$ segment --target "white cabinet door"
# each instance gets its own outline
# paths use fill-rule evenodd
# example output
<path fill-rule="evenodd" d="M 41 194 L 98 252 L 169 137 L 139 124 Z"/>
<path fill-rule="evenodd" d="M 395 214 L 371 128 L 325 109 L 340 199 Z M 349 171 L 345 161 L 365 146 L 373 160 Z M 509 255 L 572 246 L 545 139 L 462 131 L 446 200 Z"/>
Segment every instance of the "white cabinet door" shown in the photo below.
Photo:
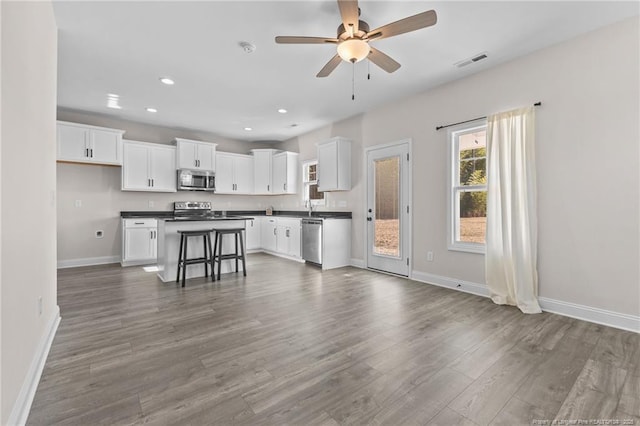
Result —
<path fill-rule="evenodd" d="M 136 141 L 124 141 L 123 146 L 122 190 L 168 192 L 176 192 L 175 147 Z"/>
<path fill-rule="evenodd" d="M 291 152 L 284 152 L 272 156 L 272 166 L 273 194 L 292 194 L 297 193 L 298 179 L 298 154 Z"/>
<path fill-rule="evenodd" d="M 122 147 L 121 134 L 113 132 L 98 130 L 90 130 L 90 137 L 91 141 L 90 150 L 90 156 L 93 161 L 104 164 L 122 164 Z"/>
<path fill-rule="evenodd" d="M 340 137 L 336 137 L 328 141 L 318 144 L 317 149 L 318 163 L 317 168 L 318 190 L 323 192 L 326 191 L 342 191 L 351 189 L 351 141 Z"/>
<path fill-rule="evenodd" d="M 300 258 L 301 256 L 301 219 L 294 219 L 293 223 L 288 227 L 289 233 L 288 232 L 289 243 L 288 254 L 293 257 Z"/>
<path fill-rule="evenodd" d="M 175 139 L 177 147 L 177 163 L 179 169 L 206 170 L 209 171 L 215 171 L 215 162 L 216 144 L 179 138 Z"/>
<path fill-rule="evenodd" d="M 255 219 L 246 221 L 246 229 L 245 233 L 246 241 L 246 250 L 256 250 L 261 248 L 261 221 L 259 217 Z"/>
<path fill-rule="evenodd" d="M 275 218 L 266 217 L 261 225 L 261 242 L 263 250 L 273 251 L 277 251 L 277 223 Z"/>
<path fill-rule="evenodd" d="M 62 124 L 57 124 L 57 160 L 76 161 L 87 161 L 89 158 L 89 154 L 88 147 L 89 143 L 88 139 L 89 135 L 89 131 L 84 128 L 76 126 L 70 126 Z"/>
<path fill-rule="evenodd" d="M 122 165 L 122 135 L 124 131 L 80 124 L 76 123 L 62 122 L 57 122 L 57 160 L 64 161 L 117 165 Z"/>
<path fill-rule="evenodd" d="M 216 153 L 216 193 L 223 194 L 231 194 L 235 192 L 234 175 L 234 157 L 223 153 Z"/>
<path fill-rule="evenodd" d="M 151 185 L 149 174 L 149 148 L 140 144 L 125 142 L 123 148 L 122 188 L 124 190 L 146 190 L 150 189 Z"/>
<path fill-rule="evenodd" d="M 272 155 L 274 150 L 266 149 L 254 149 L 252 152 L 254 160 L 254 194 L 272 194 Z"/>
<path fill-rule="evenodd" d="M 277 218 L 277 252 L 290 256 L 299 258 L 300 256 L 301 220 L 294 218 Z"/>
<path fill-rule="evenodd" d="M 178 166 L 179 169 L 197 169 L 197 144 L 194 142 L 180 140 L 177 144 L 177 148 Z"/>
<path fill-rule="evenodd" d="M 215 157 L 216 152 L 214 144 L 204 142 L 197 145 L 197 151 L 198 169 L 203 170 L 214 171 L 216 170 Z"/>
<path fill-rule="evenodd" d="M 155 257 L 153 233 L 152 235 L 153 229 L 147 228 L 125 228 L 125 241 L 124 260 L 126 261 L 152 259 Z"/>
<path fill-rule="evenodd" d="M 176 192 L 177 179 L 176 170 L 176 148 L 169 146 L 158 146 L 150 149 L 150 174 L 152 181 L 152 190 L 160 192 Z"/>
<path fill-rule="evenodd" d="M 273 184 L 272 193 L 277 194 L 282 194 L 286 193 L 286 178 L 287 158 L 285 153 L 281 153 L 273 156 L 272 159 L 272 180 Z"/>
<path fill-rule="evenodd" d="M 254 172 L 253 157 L 249 156 L 239 156 L 235 158 L 234 171 L 235 182 L 236 188 L 234 192 L 244 194 L 252 194 L 254 191 Z M 216 175 L 220 172 L 217 169 Z"/>
<path fill-rule="evenodd" d="M 276 226 L 276 236 L 277 234 L 276 243 L 276 250 L 278 253 L 287 254 L 289 251 L 289 239 L 288 234 L 289 236 L 288 228 L 282 219 L 278 219 Z"/>

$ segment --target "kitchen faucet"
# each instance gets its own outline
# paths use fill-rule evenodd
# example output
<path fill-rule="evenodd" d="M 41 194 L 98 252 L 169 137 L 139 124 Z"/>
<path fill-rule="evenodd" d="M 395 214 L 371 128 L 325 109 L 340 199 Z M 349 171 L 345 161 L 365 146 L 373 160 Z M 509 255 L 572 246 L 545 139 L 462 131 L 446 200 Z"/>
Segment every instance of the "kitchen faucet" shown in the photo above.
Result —
<path fill-rule="evenodd" d="M 308 210 L 308 216 L 310 217 L 312 216 L 313 208 L 313 203 L 312 205 L 311 200 L 306 200 L 305 203 Z"/>

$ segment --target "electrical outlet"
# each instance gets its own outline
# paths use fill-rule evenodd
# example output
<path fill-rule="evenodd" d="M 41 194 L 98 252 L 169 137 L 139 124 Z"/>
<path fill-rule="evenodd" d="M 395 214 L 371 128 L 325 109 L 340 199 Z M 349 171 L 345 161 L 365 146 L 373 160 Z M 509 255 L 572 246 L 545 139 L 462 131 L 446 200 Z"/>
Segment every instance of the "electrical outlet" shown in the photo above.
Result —
<path fill-rule="evenodd" d="M 152 202 L 151 199 L 148 203 L 149 208 L 154 208 L 155 204 L 153 200 Z"/>
<path fill-rule="evenodd" d="M 43 312 L 43 301 L 41 296 L 39 296 L 38 299 L 38 312 L 39 316 L 41 316 Z"/>
<path fill-rule="evenodd" d="M 75 200 L 75 207 L 78 208 L 82 207 L 82 201 L 80 200 Z"/>
<path fill-rule="evenodd" d="M 434 260 L 434 256 L 432 251 L 428 251 L 427 254 L 427 261 L 432 261 Z"/>
<path fill-rule="evenodd" d="M 103 238 L 104 234 L 104 231 L 102 230 L 99 230 L 95 231 L 95 238 L 99 239 Z"/>

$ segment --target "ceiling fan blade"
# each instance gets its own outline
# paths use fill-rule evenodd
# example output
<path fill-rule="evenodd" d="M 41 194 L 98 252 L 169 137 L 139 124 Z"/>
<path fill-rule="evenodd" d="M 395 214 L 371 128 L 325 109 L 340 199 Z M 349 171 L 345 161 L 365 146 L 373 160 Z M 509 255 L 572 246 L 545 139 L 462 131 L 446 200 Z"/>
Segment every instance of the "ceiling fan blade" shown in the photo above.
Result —
<path fill-rule="evenodd" d="M 369 40 L 386 38 L 413 31 L 431 26 L 437 23 L 437 16 L 435 10 L 431 10 L 405 18 L 383 26 L 369 32 L 365 37 Z"/>
<path fill-rule="evenodd" d="M 313 37 L 299 36 L 275 36 L 275 42 L 279 44 L 334 44 L 338 42 L 338 40 L 334 38 Z"/>
<path fill-rule="evenodd" d="M 367 58 L 375 64 L 387 72 L 391 73 L 395 71 L 401 67 L 399 63 L 387 55 L 376 49 L 372 47 L 369 54 Z"/>
<path fill-rule="evenodd" d="M 349 32 L 349 28 L 353 27 L 353 31 L 352 35 L 358 32 L 359 22 L 359 9 L 357 0 L 338 0 L 338 4 L 343 23 L 345 30 Z"/>
<path fill-rule="evenodd" d="M 339 65 L 342 60 L 340 56 L 337 53 L 320 71 L 316 76 L 317 77 L 326 77 Z"/>

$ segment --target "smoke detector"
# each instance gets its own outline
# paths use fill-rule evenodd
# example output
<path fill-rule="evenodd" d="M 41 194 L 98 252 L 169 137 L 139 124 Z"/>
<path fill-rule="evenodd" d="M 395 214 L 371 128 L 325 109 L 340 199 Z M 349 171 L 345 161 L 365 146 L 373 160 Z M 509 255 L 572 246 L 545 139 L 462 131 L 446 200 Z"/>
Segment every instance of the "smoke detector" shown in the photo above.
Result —
<path fill-rule="evenodd" d="M 243 41 L 239 43 L 239 45 L 244 51 L 244 52 L 249 54 L 254 52 L 256 48 L 256 46 L 248 42 L 244 41 Z"/>

